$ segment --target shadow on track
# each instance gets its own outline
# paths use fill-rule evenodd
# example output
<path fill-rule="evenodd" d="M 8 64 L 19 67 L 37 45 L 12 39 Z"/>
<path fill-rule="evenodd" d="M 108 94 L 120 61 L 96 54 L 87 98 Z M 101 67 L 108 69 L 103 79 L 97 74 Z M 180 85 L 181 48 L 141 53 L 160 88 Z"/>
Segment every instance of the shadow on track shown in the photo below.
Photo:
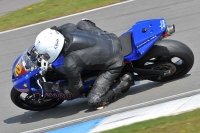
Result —
<path fill-rule="evenodd" d="M 128 95 L 132 95 L 144 92 L 145 91 L 149 90 L 156 87 L 163 86 L 165 84 L 175 82 L 175 81 L 183 79 L 188 77 L 192 75 L 191 74 L 187 74 L 183 77 L 178 79 L 170 80 L 172 81 L 162 82 L 153 82 L 153 81 L 143 84 L 139 85 L 141 84 L 132 87 L 127 93 L 123 93 L 123 94 L 118 97 L 120 98 L 118 98 L 113 102 L 115 102 L 120 99 L 126 97 Z"/>
<path fill-rule="evenodd" d="M 79 98 L 81 99 L 76 99 L 72 101 L 67 101 L 63 103 L 59 106 L 55 108 L 43 111 L 28 111 L 23 114 L 15 116 L 12 117 L 4 120 L 4 123 L 10 124 L 15 123 L 19 123 L 23 124 L 36 122 L 39 121 L 46 119 L 50 119 L 52 118 L 54 119 L 59 118 L 63 118 L 69 116 L 74 115 L 80 112 L 81 111 L 85 110 L 89 108 L 89 104 L 88 106 L 87 103 L 86 98 Z"/>
<path fill-rule="evenodd" d="M 38 112 L 34 111 L 28 111 L 23 114 L 15 116 L 12 117 L 5 120 L 4 119 L 4 123 L 10 124 L 15 123 L 19 123 L 24 124 L 36 122 L 46 119 L 49 119 L 54 118 L 52 119 L 60 118 L 69 117 L 72 115 L 74 115 L 82 111 L 84 111 L 85 113 L 89 113 L 91 114 L 87 114 L 90 115 L 92 114 L 89 112 L 94 112 L 95 110 L 87 104 L 87 102 L 86 98 L 81 98 L 71 101 L 67 101 L 63 103 L 59 106 L 55 108 L 43 111 Z M 128 95 L 134 95 L 151 89 L 157 87 L 164 85 L 166 83 L 173 82 L 177 80 L 171 80 L 173 81 L 163 82 L 164 83 L 156 82 L 151 82 L 135 86 L 134 86 L 126 93 L 124 93 L 112 102 L 113 103 L 117 102 L 117 100 L 121 99 L 127 96 Z M 189 74 L 188 74 L 182 78 L 182 79 L 187 77 L 191 75 Z M 105 109 L 97 112 L 98 113 L 106 111 Z M 181 79 L 176 79 L 179 80 Z M 73 119 L 72 117 L 71 119 Z"/>

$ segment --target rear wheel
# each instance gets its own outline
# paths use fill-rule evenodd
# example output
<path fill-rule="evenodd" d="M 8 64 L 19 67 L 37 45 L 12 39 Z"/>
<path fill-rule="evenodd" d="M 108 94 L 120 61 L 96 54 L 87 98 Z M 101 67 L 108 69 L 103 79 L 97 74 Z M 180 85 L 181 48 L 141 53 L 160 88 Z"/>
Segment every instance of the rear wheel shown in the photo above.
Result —
<path fill-rule="evenodd" d="M 134 66 L 139 68 L 155 70 L 165 70 L 168 72 L 164 75 L 162 75 L 151 78 L 148 80 L 163 82 L 163 81 L 167 81 L 179 78 L 183 76 L 189 72 L 193 65 L 194 61 L 194 57 L 193 53 L 189 47 L 182 43 L 177 41 L 171 40 L 164 40 L 160 41 L 150 49 L 150 51 L 143 57 L 140 60 L 133 62 Z"/>
<path fill-rule="evenodd" d="M 37 97 L 37 95 L 28 94 L 22 93 L 18 91 L 14 88 L 13 87 L 10 94 L 12 102 L 17 106 L 23 109 L 35 111 L 40 111 L 45 110 L 56 107 L 57 106 L 61 104 L 64 100 L 56 99 L 41 99 Z"/>

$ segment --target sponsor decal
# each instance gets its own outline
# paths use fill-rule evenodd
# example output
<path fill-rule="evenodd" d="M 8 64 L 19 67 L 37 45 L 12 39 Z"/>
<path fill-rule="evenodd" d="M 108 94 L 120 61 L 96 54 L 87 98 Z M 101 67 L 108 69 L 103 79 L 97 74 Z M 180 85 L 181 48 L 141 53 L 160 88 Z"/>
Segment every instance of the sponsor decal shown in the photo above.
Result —
<path fill-rule="evenodd" d="M 160 26 L 161 30 L 165 29 L 166 25 L 165 24 L 165 20 L 160 20 Z"/>
<path fill-rule="evenodd" d="M 136 47 L 139 48 L 149 42 L 157 37 L 158 36 L 154 36 L 152 37 L 141 44 Z"/>
<path fill-rule="evenodd" d="M 69 100 L 79 97 L 81 95 L 74 94 L 70 94 L 56 93 L 47 93 L 46 92 L 45 97 L 54 98 L 66 99 Z"/>
<path fill-rule="evenodd" d="M 19 76 L 27 72 L 26 71 L 21 65 L 20 62 L 18 62 L 15 67 L 14 72 L 15 76 Z"/>
<path fill-rule="evenodd" d="M 22 68 L 20 64 L 21 63 L 17 63 L 14 71 L 15 75 L 16 76 L 20 76 L 18 75 L 22 72 Z"/>
<path fill-rule="evenodd" d="M 27 88 L 27 84 L 25 82 L 23 86 Z"/>

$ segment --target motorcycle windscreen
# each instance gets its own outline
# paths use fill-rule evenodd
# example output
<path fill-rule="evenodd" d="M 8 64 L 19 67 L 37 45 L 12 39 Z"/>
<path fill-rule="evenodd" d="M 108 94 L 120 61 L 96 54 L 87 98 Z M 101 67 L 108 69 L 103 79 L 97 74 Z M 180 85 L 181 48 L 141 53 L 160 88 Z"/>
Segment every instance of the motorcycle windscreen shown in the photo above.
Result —
<path fill-rule="evenodd" d="M 30 85 L 30 78 L 35 74 L 39 72 L 39 68 L 31 61 L 26 52 L 24 52 L 17 60 L 13 67 L 12 74 L 12 80 L 14 87 L 15 88 L 19 91 L 21 92 L 25 92 L 29 91 Z"/>

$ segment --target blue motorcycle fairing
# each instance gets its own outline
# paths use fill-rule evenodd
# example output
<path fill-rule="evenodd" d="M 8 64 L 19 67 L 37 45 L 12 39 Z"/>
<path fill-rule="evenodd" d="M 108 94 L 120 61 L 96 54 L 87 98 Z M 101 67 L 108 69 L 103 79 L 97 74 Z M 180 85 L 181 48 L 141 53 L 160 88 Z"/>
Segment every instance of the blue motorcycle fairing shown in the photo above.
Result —
<path fill-rule="evenodd" d="M 21 92 L 26 92 L 30 91 L 31 86 L 32 88 L 31 82 L 31 78 L 33 78 L 36 74 L 40 72 L 41 69 L 39 68 L 37 69 L 36 69 L 32 71 L 22 75 L 15 77 L 12 79 L 15 90 L 16 89 Z M 36 83 L 36 80 L 35 81 Z"/>
<path fill-rule="evenodd" d="M 166 21 L 162 18 L 158 19 L 155 19 L 140 21 L 133 25 L 131 29 L 124 33 L 125 35 L 128 31 L 129 32 L 132 34 L 132 45 L 133 49 L 131 53 L 129 55 L 125 56 L 124 60 L 127 61 L 131 61 L 140 59 L 142 56 L 146 54 L 146 53 L 154 44 L 166 30 Z"/>
<path fill-rule="evenodd" d="M 35 75 L 41 71 L 41 68 L 38 67 L 38 68 L 28 72 L 26 71 L 23 73 L 21 73 L 18 75 L 15 74 L 15 70 L 17 69 L 16 65 L 25 60 L 27 61 L 25 62 L 29 62 L 30 61 L 26 58 L 22 58 L 27 56 L 26 52 L 23 53 L 23 54 L 18 57 L 14 64 L 12 68 L 12 79 L 13 85 L 15 89 L 21 92 L 32 92 L 41 94 L 43 93 L 40 87 L 38 86 L 37 81 L 35 77 Z M 88 80 L 86 80 L 82 83 L 84 84 L 84 88 L 87 88 L 93 84 L 95 80 L 95 78 L 91 78 Z M 62 66 L 62 64 L 63 62 L 59 60 L 63 60 L 64 58 L 65 57 L 61 56 L 54 62 L 54 66 L 56 64 L 58 66 Z M 56 81 L 58 82 L 62 82 L 67 80 L 59 80 L 61 81 Z M 83 90 L 83 92 L 81 93 L 83 93 L 87 90 Z M 90 72 L 89 70 L 88 72 Z"/>
<path fill-rule="evenodd" d="M 38 67 L 31 71 L 26 71 L 23 65 L 22 64 L 24 63 L 28 65 L 33 64 L 27 57 L 28 57 L 27 55 L 27 51 L 24 52 L 24 53 L 20 55 L 14 63 L 12 69 L 12 80 L 14 88 L 21 92 L 26 92 L 30 91 L 31 85 L 31 84 L 35 83 L 30 81 L 32 80 L 31 79 L 35 76 L 35 74 L 39 73 L 41 69 Z M 16 71 L 20 72 L 16 74 Z M 20 65 L 20 69 L 19 67 Z M 36 83 L 36 80 L 35 81 Z"/>
<path fill-rule="evenodd" d="M 124 33 L 125 35 L 128 31 L 129 32 L 131 33 L 132 41 L 132 52 L 128 55 L 124 57 L 125 62 L 126 61 L 131 61 L 140 59 L 154 44 L 166 30 L 166 23 L 164 19 L 160 18 L 161 19 L 156 19 L 140 21 L 133 25 L 131 29 Z M 14 64 L 12 68 L 12 79 L 14 86 L 18 91 L 23 92 L 38 92 L 41 94 L 42 92 L 38 85 L 36 81 L 35 74 L 39 73 L 41 69 L 39 68 L 33 70 L 29 72 L 25 72 L 18 75 L 17 76 L 14 74 L 16 70 L 16 66 L 20 60 L 26 53 L 25 51 L 23 54 L 18 57 Z M 60 67 L 64 65 L 64 58 L 61 54 L 52 64 L 53 67 L 56 68 Z M 90 79 L 87 81 L 83 81 L 83 83 L 85 90 L 82 92 L 85 92 L 89 86 L 90 86 L 94 83 L 95 79 L 94 77 L 94 79 Z"/>

